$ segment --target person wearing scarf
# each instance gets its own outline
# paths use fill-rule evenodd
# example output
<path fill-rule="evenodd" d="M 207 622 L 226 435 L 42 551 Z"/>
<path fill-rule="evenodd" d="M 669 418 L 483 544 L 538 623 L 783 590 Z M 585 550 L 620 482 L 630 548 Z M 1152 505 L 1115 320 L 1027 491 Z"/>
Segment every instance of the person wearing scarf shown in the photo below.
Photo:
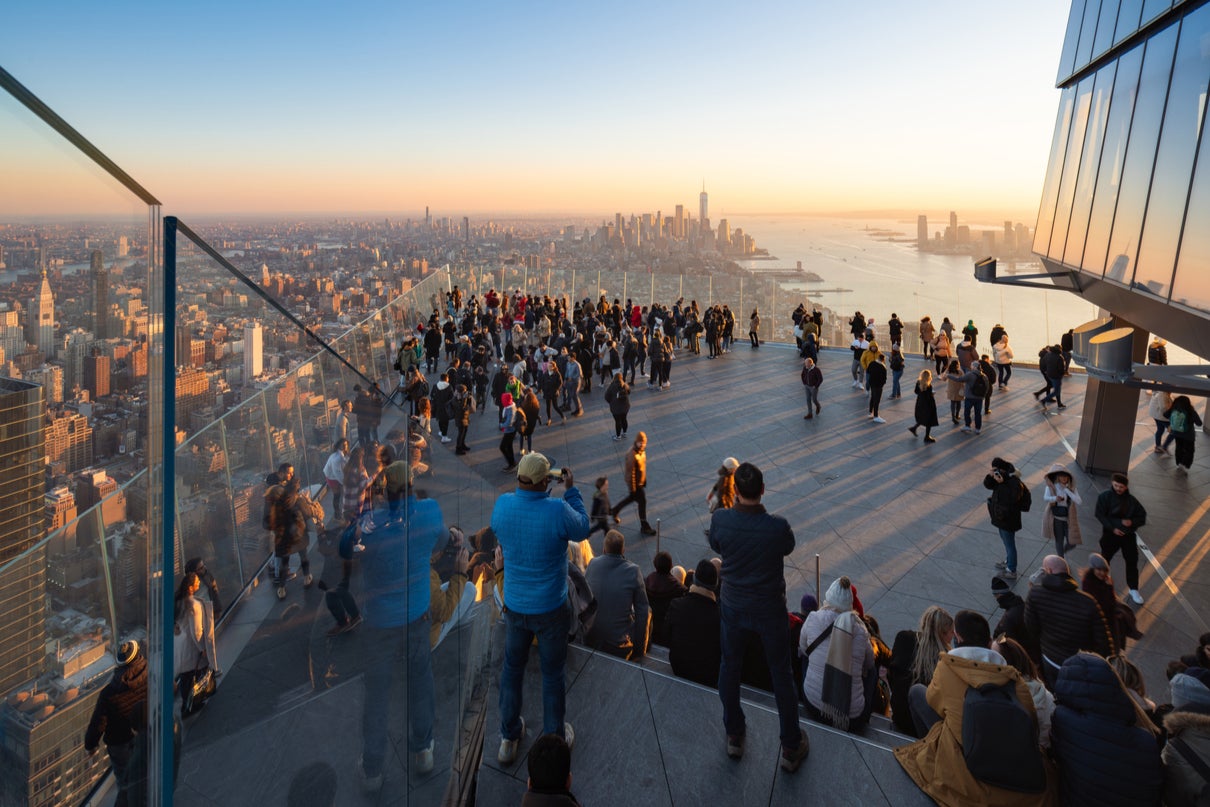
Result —
<path fill-rule="evenodd" d="M 846 731 L 858 728 L 868 720 L 867 697 L 865 681 L 874 671 L 874 656 L 867 629 L 853 609 L 854 596 L 851 583 L 847 577 L 841 577 L 828 588 L 822 609 L 808 615 L 800 637 L 799 651 L 803 658 L 804 676 L 803 687 L 808 715 L 813 719 Z"/>

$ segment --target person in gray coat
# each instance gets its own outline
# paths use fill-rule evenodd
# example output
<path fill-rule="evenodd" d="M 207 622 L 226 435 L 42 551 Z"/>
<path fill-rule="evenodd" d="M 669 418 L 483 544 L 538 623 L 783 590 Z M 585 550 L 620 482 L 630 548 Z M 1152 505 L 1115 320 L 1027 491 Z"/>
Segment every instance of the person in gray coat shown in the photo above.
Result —
<path fill-rule="evenodd" d="M 594 625 L 585 638 L 586 644 L 628 660 L 638 660 L 646 653 L 650 634 L 650 609 L 644 581 L 640 567 L 624 557 L 624 535 L 616 530 L 609 530 L 604 539 L 604 553 L 590 561 L 586 571 L 586 579 L 599 604 Z"/>

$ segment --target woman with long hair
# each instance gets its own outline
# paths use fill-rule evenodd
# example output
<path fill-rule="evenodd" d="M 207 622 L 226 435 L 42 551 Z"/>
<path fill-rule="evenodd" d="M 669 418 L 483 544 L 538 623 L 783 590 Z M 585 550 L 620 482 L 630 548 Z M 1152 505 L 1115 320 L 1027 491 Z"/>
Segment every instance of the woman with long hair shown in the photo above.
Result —
<path fill-rule="evenodd" d="M 1033 701 L 1037 718 L 1039 746 L 1047 750 L 1050 745 L 1050 720 L 1055 707 L 1054 697 L 1045 686 L 1038 668 L 1022 645 L 1014 639 L 1002 635 L 993 642 L 992 650 L 999 652 L 1009 665 L 1017 669 L 1028 688 Z"/>
<path fill-rule="evenodd" d="M 342 507 L 345 519 L 352 522 L 359 518 L 366 506 L 366 493 L 370 484 L 370 477 L 365 467 L 365 447 L 358 445 L 351 450 L 345 466 L 342 481 Z"/>
<path fill-rule="evenodd" d="M 1188 396 L 1182 395 L 1174 399 L 1171 406 L 1164 414 L 1168 421 L 1169 433 L 1162 444 L 1165 448 L 1175 440 L 1176 446 L 1174 456 L 1177 474 L 1186 474 L 1191 467 L 1195 450 L 1195 429 L 1203 425 L 1201 418 L 1194 409 Z"/>
<path fill-rule="evenodd" d="M 190 714 L 201 708 L 202 702 L 194 703 L 190 695 L 194 682 L 208 670 L 215 676 L 220 675 L 214 638 L 213 609 L 208 599 L 195 596 L 200 588 L 200 580 L 197 574 L 190 572 L 183 576 L 177 588 L 174 598 L 174 665 L 184 706 L 193 706 L 182 714 Z"/>
<path fill-rule="evenodd" d="M 957 360 L 949 360 L 946 375 L 947 388 L 946 392 L 950 407 L 950 412 L 953 424 L 957 426 L 960 422 L 960 414 L 965 393 L 960 365 Z"/>
<path fill-rule="evenodd" d="M 931 428 L 938 426 L 938 414 L 932 386 L 932 372 L 926 368 L 919 374 L 915 387 L 916 401 L 914 411 L 914 425 L 909 427 L 909 431 L 915 436 L 919 427 L 923 426 L 925 430 L 924 443 L 935 443 L 936 439 L 931 436 Z"/>
<path fill-rule="evenodd" d="M 931 681 L 940 654 L 949 650 L 954 634 L 954 620 L 948 612 L 939 606 L 929 606 L 922 614 L 918 629 L 900 631 L 895 638 L 888 670 L 888 681 L 891 691 L 892 721 L 898 730 L 910 736 L 916 736 L 916 729 L 910 711 L 908 693 L 912 685 L 919 683 L 927 686 Z"/>
<path fill-rule="evenodd" d="M 749 329 L 749 336 L 752 348 L 755 349 L 759 347 L 759 332 L 760 320 L 757 308 L 754 308 L 750 316 Z"/>

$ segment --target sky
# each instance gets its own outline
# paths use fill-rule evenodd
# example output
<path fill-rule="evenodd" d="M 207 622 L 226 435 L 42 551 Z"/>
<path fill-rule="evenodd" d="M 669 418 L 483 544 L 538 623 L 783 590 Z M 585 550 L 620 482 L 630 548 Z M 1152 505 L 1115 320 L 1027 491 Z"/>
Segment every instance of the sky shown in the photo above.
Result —
<path fill-rule="evenodd" d="M 162 201 L 165 215 L 417 213 L 427 205 L 439 216 L 511 213 L 608 215 L 669 209 L 679 202 L 694 211 L 703 181 L 711 199 L 711 216 L 886 210 L 978 210 L 1030 219 L 1036 214 L 1059 97 L 1054 80 L 1070 3 L 1040 0 L 1003 4 L 939 1 L 924 6 L 897 1 L 716 3 L 387 2 L 229 1 L 163 4 L 47 1 L 6 8 L 0 64 Z M 45 207 L 111 205 L 114 191 L 84 168 L 14 101 L 0 98 L 0 187 L 0 214 L 13 215 Z"/>

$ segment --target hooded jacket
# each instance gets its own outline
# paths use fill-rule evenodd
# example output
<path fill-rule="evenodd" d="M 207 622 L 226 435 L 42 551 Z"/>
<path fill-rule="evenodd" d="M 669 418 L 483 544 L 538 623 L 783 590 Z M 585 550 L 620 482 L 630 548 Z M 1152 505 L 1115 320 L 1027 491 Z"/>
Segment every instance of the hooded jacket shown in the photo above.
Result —
<path fill-rule="evenodd" d="M 437 417 L 439 421 L 448 421 L 450 417 L 448 406 L 453 397 L 453 389 L 451 385 L 448 381 L 438 381 L 431 395 L 433 414 Z"/>
<path fill-rule="evenodd" d="M 1069 659 L 1060 670 L 1055 690 L 1057 704 L 1052 720 L 1052 749 L 1060 768 L 1060 794 L 1064 804 L 1095 804 L 1110 807 L 1140 807 L 1159 804 L 1163 783 L 1159 748 L 1147 717 L 1126 691 L 1118 677 L 1103 658 L 1081 652 Z"/>
<path fill-rule="evenodd" d="M 1112 653 L 1112 642 L 1104 615 L 1094 599 L 1080 590 L 1075 580 L 1068 574 L 1044 574 L 1040 585 L 1032 587 L 1025 602 L 1025 622 L 1028 629 L 1039 641 L 1041 653 L 1056 665 L 1061 665 L 1069 658 L 1082 650 L 1088 650 L 1106 657 Z"/>
<path fill-rule="evenodd" d="M 1054 521 L 1053 512 L 1056 502 L 1049 500 L 1055 496 L 1056 490 L 1053 480 L 1054 475 L 1061 473 L 1070 474 L 1062 463 L 1056 463 L 1051 466 L 1046 475 L 1048 491 L 1043 498 L 1047 500 L 1043 514 L 1042 535 L 1048 540 L 1054 541 Z M 1067 544 L 1075 545 L 1083 544 L 1077 513 L 1078 504 L 1072 496 L 1068 495 L 1066 504 L 1068 508 L 1067 518 L 1068 528 Z"/>
<path fill-rule="evenodd" d="M 1170 737 L 1161 755 L 1165 771 L 1163 801 L 1169 807 L 1193 807 L 1210 803 L 1210 785 L 1184 756 L 1174 742 L 1178 740 L 1205 764 L 1210 765 L 1210 713 L 1203 711 L 1190 711 L 1182 710 L 1169 713 L 1164 719 L 1164 726 Z"/>
<path fill-rule="evenodd" d="M 1017 793 L 992 786 L 975 779 L 966 766 L 963 754 L 962 735 L 964 700 L 968 688 L 991 684 L 1002 685 L 1013 681 L 1017 700 L 1027 712 L 1036 719 L 1033 697 L 1017 670 L 1007 665 L 963 657 L 952 652 L 942 654 L 927 692 L 927 702 L 941 718 L 921 740 L 894 750 L 895 758 L 920 789 L 941 805 L 1025 805 L 1054 804 L 1053 775 L 1048 767 L 1048 788 L 1043 794 Z"/>
<path fill-rule="evenodd" d="M 125 744 L 134 738 L 145 719 L 148 677 L 146 659 L 140 654 L 130 663 L 115 670 L 113 677 L 101 692 L 85 734 L 84 743 L 86 750 L 96 749 L 102 736 L 108 746 Z"/>

